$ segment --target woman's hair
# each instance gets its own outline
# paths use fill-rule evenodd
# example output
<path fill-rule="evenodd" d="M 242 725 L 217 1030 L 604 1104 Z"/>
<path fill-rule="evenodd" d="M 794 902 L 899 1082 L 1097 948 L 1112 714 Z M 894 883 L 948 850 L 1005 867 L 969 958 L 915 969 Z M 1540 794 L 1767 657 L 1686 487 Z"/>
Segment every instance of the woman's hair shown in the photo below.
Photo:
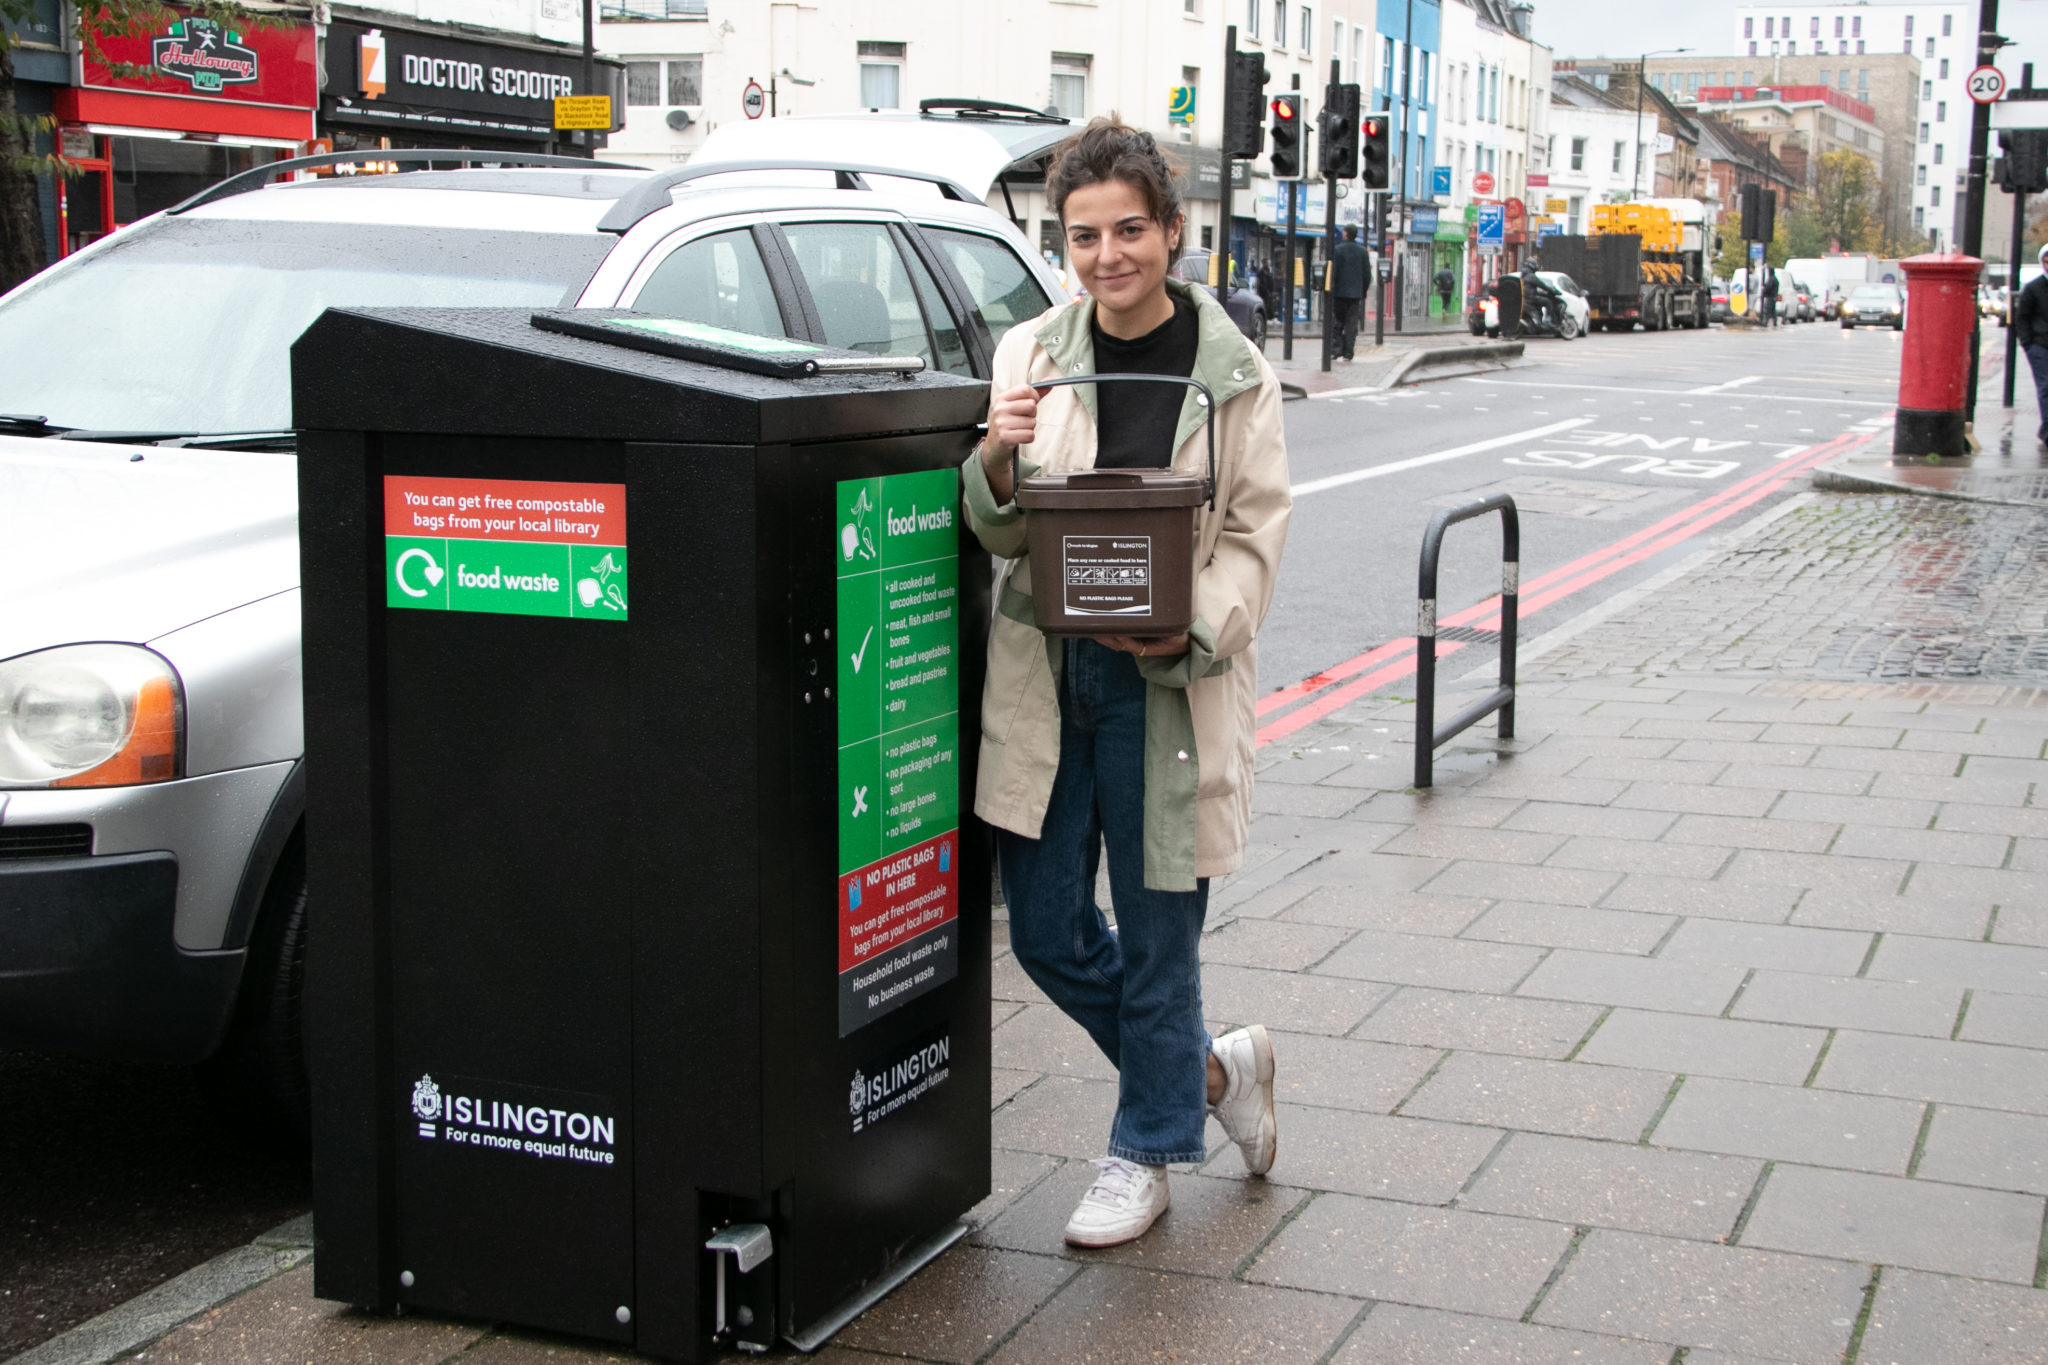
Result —
<path fill-rule="evenodd" d="M 1113 113 L 1093 119 L 1084 129 L 1057 145 L 1047 170 L 1046 185 L 1050 207 L 1064 223 L 1064 204 L 1072 191 L 1115 180 L 1130 186 L 1144 199 L 1150 217 L 1165 230 L 1172 230 L 1182 217 L 1182 201 L 1178 175 L 1149 132 L 1132 129 Z M 1178 259 L 1185 244 L 1185 231 L 1169 251 L 1169 266 Z"/>

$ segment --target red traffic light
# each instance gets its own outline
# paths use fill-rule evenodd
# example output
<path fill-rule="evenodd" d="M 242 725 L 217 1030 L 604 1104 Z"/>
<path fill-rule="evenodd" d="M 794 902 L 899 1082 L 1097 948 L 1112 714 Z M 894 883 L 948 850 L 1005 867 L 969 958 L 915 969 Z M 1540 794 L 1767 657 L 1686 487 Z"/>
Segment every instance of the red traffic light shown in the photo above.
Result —
<path fill-rule="evenodd" d="M 1381 125 L 1380 120 L 1368 118 L 1362 124 L 1363 132 L 1367 138 L 1376 138 L 1380 135 Z"/>
<path fill-rule="evenodd" d="M 1293 101 L 1285 97 L 1275 97 L 1271 103 L 1271 108 L 1275 117 L 1284 121 L 1293 120 L 1297 115 L 1297 110 Z"/>

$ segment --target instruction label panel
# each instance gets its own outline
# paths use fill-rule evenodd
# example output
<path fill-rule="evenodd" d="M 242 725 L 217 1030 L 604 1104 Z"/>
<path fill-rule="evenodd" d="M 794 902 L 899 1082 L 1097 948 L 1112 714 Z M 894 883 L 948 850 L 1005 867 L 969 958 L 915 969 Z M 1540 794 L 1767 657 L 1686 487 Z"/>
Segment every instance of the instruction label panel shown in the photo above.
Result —
<path fill-rule="evenodd" d="M 384 489 L 387 606 L 391 608 L 551 616 L 616 621 L 628 619 L 626 511 L 624 485 L 386 475 Z"/>
<path fill-rule="evenodd" d="M 955 977 L 958 964 L 959 736 L 957 471 L 945 470 L 837 483 L 833 555 L 837 570 L 835 701 L 838 727 L 838 932 L 841 1037 Z"/>
<path fill-rule="evenodd" d="M 1067 536 L 1062 537 L 1064 608 L 1066 616 L 1148 615 L 1152 610 L 1151 536 Z"/>

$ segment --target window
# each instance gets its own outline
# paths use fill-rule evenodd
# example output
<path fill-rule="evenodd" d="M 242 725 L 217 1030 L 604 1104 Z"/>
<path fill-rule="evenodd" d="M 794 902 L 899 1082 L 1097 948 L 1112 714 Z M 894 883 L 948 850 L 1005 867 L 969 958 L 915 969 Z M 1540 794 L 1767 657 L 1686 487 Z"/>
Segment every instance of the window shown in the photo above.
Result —
<path fill-rule="evenodd" d="M 1781 44 L 1773 41 L 1770 45 L 1770 55 L 1777 56 L 1780 52 Z"/>
<path fill-rule="evenodd" d="M 1925 186 L 1927 183 L 1927 168 L 1924 163 L 1916 166 L 1916 171 L 1915 182 L 1916 186 Z"/>
<path fill-rule="evenodd" d="M 1184 0 L 1184 13 L 1189 15 L 1200 16 L 1200 0 Z"/>
<path fill-rule="evenodd" d="M 1571 140 L 1570 169 L 1574 171 L 1583 171 L 1585 167 L 1585 156 L 1587 144 L 1587 138 L 1574 136 Z"/>
<path fill-rule="evenodd" d="M 1087 119 L 1087 85 L 1092 59 L 1089 55 L 1054 52 L 1051 57 L 1051 104 L 1060 115 L 1077 122 Z"/>
<path fill-rule="evenodd" d="M 1793 40 L 1786 44 L 1788 55 L 1797 55 L 1798 51 L 1797 40 Z M 1819 47 L 1817 43 L 1816 47 L 1817 51 Z"/>
<path fill-rule="evenodd" d="M 1263 0 L 1246 0 L 1247 18 L 1246 30 L 1249 37 L 1257 39 L 1260 35 L 1260 25 Z"/>
<path fill-rule="evenodd" d="M 1288 20 L 1286 0 L 1274 0 L 1272 39 L 1275 47 L 1285 48 L 1288 32 Z"/>
<path fill-rule="evenodd" d="M 1851 26 L 1851 36 L 1860 38 L 1862 34 L 1861 26 L 1862 22 L 1861 16 L 1852 17 Z M 1839 34 L 1839 25 L 1837 33 Z"/>
<path fill-rule="evenodd" d="M 1695 94 L 1700 87 L 1701 73 L 1695 72 L 1687 73 L 1688 92 Z"/>
<path fill-rule="evenodd" d="M 1775 36 L 1775 20 L 1771 17 L 1766 17 L 1765 36 L 1767 38 Z"/>
<path fill-rule="evenodd" d="M 811 295 L 828 344 L 878 355 L 915 355 L 932 364 L 934 349 L 910 274 L 884 223 L 793 223 L 784 225 L 785 236 Z"/>
<path fill-rule="evenodd" d="M 1428 106 L 1429 100 L 1431 54 L 1424 52 L 1416 53 L 1414 103 L 1418 106 Z"/>
<path fill-rule="evenodd" d="M 1927 57 L 1933 57 L 1934 51 L 1935 41 L 1933 37 L 1929 37 L 1924 40 L 1925 44 L 1924 52 Z"/>
<path fill-rule="evenodd" d="M 1496 67 L 1492 69 L 1490 84 L 1490 102 L 1491 122 L 1497 124 L 1501 122 L 1500 111 L 1500 101 L 1501 69 Z"/>
<path fill-rule="evenodd" d="M 1754 56 L 1758 55 L 1758 44 L 1754 41 L 1750 41 L 1748 45 L 1747 55 Z"/>
<path fill-rule="evenodd" d="M 1353 27 L 1350 61 L 1350 82 L 1359 83 L 1365 58 L 1368 30 L 1362 25 Z"/>
<path fill-rule="evenodd" d="M 1918 141 L 1923 144 L 1928 143 L 1930 134 L 1930 124 L 1923 122 L 1919 126 Z"/>
<path fill-rule="evenodd" d="M 1945 80 L 1949 77 L 1949 59 L 1943 58 L 1939 60 L 1938 71 L 1938 78 Z"/>
<path fill-rule="evenodd" d="M 1378 83 L 1378 89 L 1384 94 L 1391 94 L 1395 87 L 1394 82 L 1396 70 L 1395 42 L 1389 37 L 1383 37 L 1381 43 L 1380 71 Z"/>
<path fill-rule="evenodd" d="M 1741 84 L 1746 87 L 1754 85 L 1753 75 L 1752 71 L 1745 70 L 1742 74 L 1742 80 Z"/>
<path fill-rule="evenodd" d="M 1938 166 L 1944 163 L 1944 144 L 1934 144 L 1932 160 L 1933 164 Z"/>
<path fill-rule="evenodd" d="M 1915 22 L 1915 16 L 1908 14 L 1904 19 L 1904 35 L 1909 39 L 1914 36 Z"/>
<path fill-rule="evenodd" d="M 1313 11 L 1308 5 L 1300 8 L 1299 45 L 1301 55 L 1305 57 L 1312 55 L 1314 30 Z"/>
<path fill-rule="evenodd" d="M 1941 201 L 1942 189 L 1938 184 L 1930 188 L 1931 206 L 1938 208 L 1941 206 Z"/>
<path fill-rule="evenodd" d="M 1942 18 L 1942 36 L 1951 36 L 1952 32 L 1952 15 L 1946 14 Z"/>
<path fill-rule="evenodd" d="M 1333 21 L 1330 55 L 1333 60 L 1341 61 L 1344 56 L 1344 41 L 1345 23 L 1341 18 Z"/>
<path fill-rule="evenodd" d="M 1923 80 L 1923 87 L 1921 99 L 1925 100 L 1932 98 L 1932 80 Z"/>
<path fill-rule="evenodd" d="M 1753 17 L 1745 17 L 1743 21 L 1743 37 L 1747 39 L 1754 36 L 1754 21 Z"/>
<path fill-rule="evenodd" d="M 1652 88 L 1660 90 L 1664 89 L 1664 77 L 1662 73 L 1652 73 L 1649 78 L 1649 82 Z"/>
<path fill-rule="evenodd" d="M 744 229 L 699 238 L 673 251 L 657 265 L 630 304 L 635 310 L 756 335 L 780 337 L 787 335 L 772 287 L 750 232 Z"/>
<path fill-rule="evenodd" d="M 1032 275 L 1010 248 L 995 240 L 970 233 L 927 228 L 925 232 L 965 282 L 976 315 L 987 330 L 992 349 L 1011 328 L 1041 315 L 1051 303 Z"/>
<path fill-rule="evenodd" d="M 1855 43 L 1855 55 L 1865 55 L 1865 45 L 1863 40 L 1857 40 Z"/>
<path fill-rule="evenodd" d="M 1914 211 L 1914 223 L 1916 230 L 1925 230 L 1925 209 L 1917 206 Z"/>
<path fill-rule="evenodd" d="M 1624 153 L 1627 145 L 1624 141 L 1618 140 L 1613 142 L 1610 172 L 1616 174 L 1622 173 Z"/>
<path fill-rule="evenodd" d="M 631 107 L 657 107 L 696 106 L 702 104 L 702 55 L 692 55 L 658 59 L 640 59 L 627 62 L 627 104 Z"/>
<path fill-rule="evenodd" d="M 1584 196 L 1571 196 L 1568 200 L 1566 234 L 1575 236 L 1579 235 L 1584 203 Z"/>
<path fill-rule="evenodd" d="M 1936 108 L 1935 121 L 1946 121 L 1946 101 L 1937 101 Z"/>
<path fill-rule="evenodd" d="M 906 46 L 903 42 L 877 42 L 863 41 L 858 44 L 861 107 L 870 110 L 899 108 L 901 99 L 901 75 Z"/>

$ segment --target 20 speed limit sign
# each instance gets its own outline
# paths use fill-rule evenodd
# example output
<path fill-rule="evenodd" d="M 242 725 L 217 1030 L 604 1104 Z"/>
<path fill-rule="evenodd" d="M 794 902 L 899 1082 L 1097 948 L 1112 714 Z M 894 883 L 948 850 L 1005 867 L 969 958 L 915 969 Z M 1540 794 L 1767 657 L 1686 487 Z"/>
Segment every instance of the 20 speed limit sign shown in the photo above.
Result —
<path fill-rule="evenodd" d="M 1982 105 L 1996 102 L 2003 97 L 2006 87 L 2005 77 L 1996 66 L 1984 65 L 1973 70 L 1968 77 L 1967 88 L 1972 100 Z"/>

